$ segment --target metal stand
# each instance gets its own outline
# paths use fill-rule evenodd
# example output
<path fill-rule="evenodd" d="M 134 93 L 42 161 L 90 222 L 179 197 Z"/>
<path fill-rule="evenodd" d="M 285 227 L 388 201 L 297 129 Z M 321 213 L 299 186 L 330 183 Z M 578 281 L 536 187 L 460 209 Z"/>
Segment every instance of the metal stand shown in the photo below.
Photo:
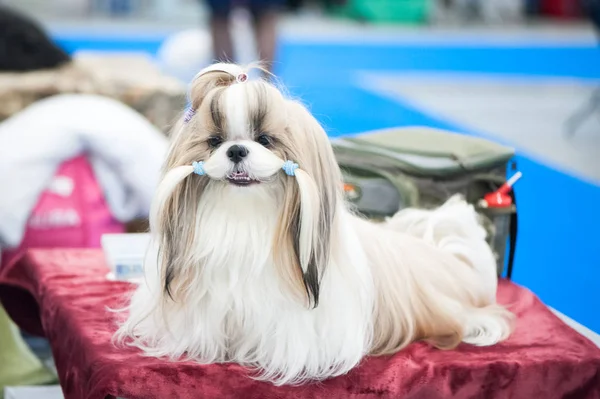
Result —
<path fill-rule="evenodd" d="M 595 89 L 590 98 L 585 104 L 568 118 L 565 123 L 565 135 L 569 137 L 573 136 L 582 124 L 590 117 L 594 114 L 598 114 L 600 117 L 600 87 Z"/>

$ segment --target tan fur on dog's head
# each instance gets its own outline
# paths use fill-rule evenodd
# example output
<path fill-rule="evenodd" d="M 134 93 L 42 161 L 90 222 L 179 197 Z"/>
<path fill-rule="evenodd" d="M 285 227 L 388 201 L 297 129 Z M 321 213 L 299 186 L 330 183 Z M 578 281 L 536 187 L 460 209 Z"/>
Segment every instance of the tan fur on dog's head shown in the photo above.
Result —
<path fill-rule="evenodd" d="M 244 188 L 244 195 L 253 195 L 253 190 L 267 189 L 280 200 L 281 208 L 272 211 L 279 213 L 279 222 L 273 241 L 273 258 L 283 280 L 312 307 L 318 304 L 320 279 L 329 259 L 330 243 L 337 202 L 341 199 L 341 175 L 326 134 L 320 125 L 302 105 L 295 101 L 285 98 L 275 86 L 262 80 L 237 83 L 234 75 L 221 71 L 212 71 L 198 76 L 192 83 L 190 92 L 193 116 L 184 122 L 183 117 L 177 124 L 172 136 L 172 143 L 165 166 L 164 175 L 179 167 L 186 167 L 199 160 L 209 162 L 214 158 L 223 157 L 218 148 L 239 142 L 251 146 L 247 172 L 261 183 L 255 187 Z M 174 300 L 189 289 L 190 279 L 185 277 L 191 269 L 200 267 L 194 258 L 197 208 L 204 191 L 215 187 L 229 184 L 223 176 L 212 177 L 189 174 L 176 183 L 155 217 L 160 238 L 161 262 L 165 290 Z M 280 171 L 270 176 L 263 175 L 261 162 L 268 158 L 295 161 L 300 167 L 294 179 Z M 261 146 L 255 142 L 259 137 L 264 141 L 264 136 L 269 137 L 269 144 Z"/>

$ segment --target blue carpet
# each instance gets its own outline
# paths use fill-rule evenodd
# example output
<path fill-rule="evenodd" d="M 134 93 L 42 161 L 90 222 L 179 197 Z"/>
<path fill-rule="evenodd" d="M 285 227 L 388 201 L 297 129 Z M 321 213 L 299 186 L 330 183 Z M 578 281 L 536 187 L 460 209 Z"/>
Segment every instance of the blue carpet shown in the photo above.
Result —
<path fill-rule="evenodd" d="M 466 130 L 409 105 L 379 97 L 357 87 L 353 78 L 356 71 L 444 71 L 506 75 L 553 76 L 592 79 L 600 78 L 600 49 L 585 46 L 575 47 L 543 45 L 514 46 L 430 45 L 415 43 L 380 45 L 301 44 L 282 42 L 277 72 L 293 94 L 304 100 L 332 136 L 354 133 L 380 128 L 409 125 L 426 125 L 450 129 L 475 135 L 479 132 Z M 535 292 L 543 301 L 595 331 L 600 333 L 600 318 L 597 310 L 600 306 L 600 296 L 595 294 L 600 278 L 600 252 L 597 248 L 600 198 L 600 187 L 565 174 L 518 153 L 515 159 L 524 176 L 516 188 L 520 218 L 514 280 Z M 58 36 L 58 42 L 71 51 L 82 48 L 96 50 L 131 50 L 155 53 L 160 44 L 160 38 L 127 39 L 64 37 Z"/>

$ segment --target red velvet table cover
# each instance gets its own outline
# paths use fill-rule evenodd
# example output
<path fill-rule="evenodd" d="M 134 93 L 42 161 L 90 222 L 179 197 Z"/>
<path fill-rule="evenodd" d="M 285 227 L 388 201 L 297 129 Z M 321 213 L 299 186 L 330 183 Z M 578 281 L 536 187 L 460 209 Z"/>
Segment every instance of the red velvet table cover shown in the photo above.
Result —
<path fill-rule="evenodd" d="M 24 330 L 46 336 L 51 343 L 65 399 L 120 397 L 130 399 L 156 399 L 239 398 L 249 399 L 302 398 L 486 398 L 550 399 L 555 398 L 600 398 L 600 350 L 557 318 L 529 291 L 504 280 L 499 284 L 498 301 L 509 306 L 518 316 L 515 334 L 507 341 L 494 347 L 481 348 L 464 345 L 453 351 L 434 350 L 423 343 L 415 343 L 394 356 L 365 359 L 360 366 L 346 375 L 317 384 L 280 387 L 251 379 L 243 368 L 234 364 L 201 365 L 190 362 L 175 363 L 143 356 L 135 349 L 117 349 L 110 342 L 115 329 L 114 316 L 106 307 L 116 307 L 123 303 L 123 295 L 134 288 L 132 284 L 107 280 L 105 276 L 108 270 L 102 252 L 97 250 L 38 250 L 29 252 L 17 262 L 0 270 L 0 298 L 10 315 Z"/>

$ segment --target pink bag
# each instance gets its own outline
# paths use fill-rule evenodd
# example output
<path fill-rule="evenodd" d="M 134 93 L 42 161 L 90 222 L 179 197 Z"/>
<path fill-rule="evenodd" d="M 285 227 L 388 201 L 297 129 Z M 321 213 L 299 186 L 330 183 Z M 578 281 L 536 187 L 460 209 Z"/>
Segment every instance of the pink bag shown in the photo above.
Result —
<path fill-rule="evenodd" d="M 90 165 L 85 156 L 79 156 L 62 164 L 55 175 L 52 181 L 41 196 L 29 219 L 21 245 L 16 249 L 3 252 L 1 264 L 5 264 L 28 248 L 99 248 L 102 234 L 107 233 L 121 233 L 125 231 L 125 226 L 116 220 L 112 215 Z"/>

